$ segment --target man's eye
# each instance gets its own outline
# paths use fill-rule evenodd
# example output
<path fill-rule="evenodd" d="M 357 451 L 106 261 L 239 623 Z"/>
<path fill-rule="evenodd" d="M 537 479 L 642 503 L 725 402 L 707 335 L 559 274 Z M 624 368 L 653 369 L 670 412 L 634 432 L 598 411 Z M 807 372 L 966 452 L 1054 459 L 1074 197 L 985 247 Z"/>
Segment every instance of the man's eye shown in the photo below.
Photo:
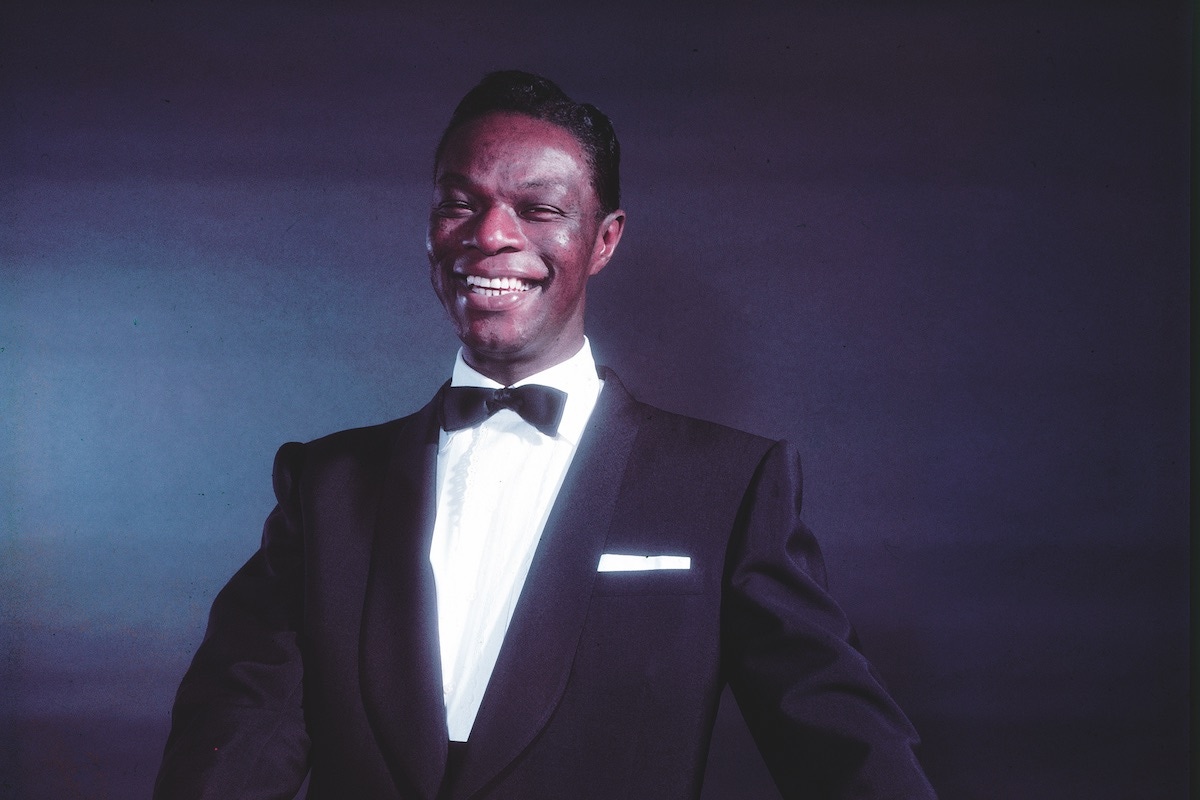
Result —
<path fill-rule="evenodd" d="M 522 216 L 533 221 L 547 221 L 559 218 L 563 216 L 563 212 L 559 209 L 552 206 L 544 205 L 534 205 L 528 207 L 522 212 Z"/>
<path fill-rule="evenodd" d="M 462 217 L 471 213 L 471 208 L 469 204 L 464 201 L 456 200 L 448 200 L 437 203 L 434 208 L 434 212 L 439 216 L 448 217 Z"/>

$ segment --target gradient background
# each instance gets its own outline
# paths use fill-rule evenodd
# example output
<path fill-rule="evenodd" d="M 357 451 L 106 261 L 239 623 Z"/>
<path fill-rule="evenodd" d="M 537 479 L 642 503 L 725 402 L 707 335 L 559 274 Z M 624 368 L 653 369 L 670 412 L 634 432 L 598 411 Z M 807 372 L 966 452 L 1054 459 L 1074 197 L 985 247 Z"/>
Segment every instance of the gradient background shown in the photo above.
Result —
<path fill-rule="evenodd" d="M 448 373 L 456 344 L 427 283 L 423 246 L 432 145 L 458 97 L 491 68 L 543 71 L 611 115 L 623 140 L 627 233 L 615 261 L 592 285 L 590 329 L 596 351 L 643 400 L 796 443 L 806 459 L 806 511 L 826 550 L 833 589 L 859 627 L 865 647 L 924 736 L 927 769 L 944 798 L 1175 798 L 1187 795 L 1188 612 L 1189 8 L 1185 2 L 786 3 L 594 4 L 591 11 L 532 1 L 498 12 L 490 4 L 244 3 L 6 3 L 0 17 L 0 461 L 0 797 L 147 797 L 169 722 L 168 709 L 217 589 L 253 550 L 271 503 L 270 462 L 279 443 L 393 418 L 421 406 Z M 705 798 L 768 798 L 775 795 L 735 709 L 724 704 Z"/>

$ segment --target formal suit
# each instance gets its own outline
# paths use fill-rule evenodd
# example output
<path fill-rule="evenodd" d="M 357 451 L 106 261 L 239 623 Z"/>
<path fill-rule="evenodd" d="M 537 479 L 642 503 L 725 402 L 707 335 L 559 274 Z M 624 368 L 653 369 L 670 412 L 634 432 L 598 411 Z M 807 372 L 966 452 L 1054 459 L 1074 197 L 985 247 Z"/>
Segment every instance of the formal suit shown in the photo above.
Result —
<path fill-rule="evenodd" d="M 824 568 L 815 541 L 799 519 L 801 474 L 790 446 L 663 411 L 634 401 L 611 371 L 602 371 L 605 385 L 543 533 L 461 765 L 452 781 L 443 782 L 447 750 L 433 578 L 429 564 L 438 432 L 438 398 L 410 417 L 280 448 L 273 475 L 278 505 L 266 522 L 261 549 L 217 596 L 204 640 L 180 688 L 156 797 L 291 798 L 311 763 L 311 798 L 695 798 L 699 793 L 713 720 L 724 683 L 728 679 L 771 771 L 785 797 L 932 797 L 913 752 L 917 736 L 853 645 L 852 628 L 824 589 Z M 596 572 L 604 553 L 688 556 L 690 570 L 640 572 Z"/>

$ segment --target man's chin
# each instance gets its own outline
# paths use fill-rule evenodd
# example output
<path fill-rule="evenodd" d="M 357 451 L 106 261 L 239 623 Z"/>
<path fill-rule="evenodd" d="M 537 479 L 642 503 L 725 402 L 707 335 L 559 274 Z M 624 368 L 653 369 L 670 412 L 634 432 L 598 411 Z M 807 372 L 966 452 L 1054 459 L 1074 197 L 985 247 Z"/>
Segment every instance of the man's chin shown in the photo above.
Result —
<path fill-rule="evenodd" d="M 529 360 L 528 344 L 516 337 L 505 337 L 493 335 L 482 336 L 469 332 L 459 337 L 463 344 L 465 357 L 472 366 L 478 364 L 501 365 L 516 365 Z"/>
<path fill-rule="evenodd" d="M 551 346 L 538 347 L 536 342 L 499 341 L 494 339 L 481 340 L 471 337 L 463 337 L 463 354 L 468 364 L 481 373 L 503 384 L 508 385 L 541 371 L 569 358 L 578 351 L 578 347 L 560 347 L 558 342 Z"/>

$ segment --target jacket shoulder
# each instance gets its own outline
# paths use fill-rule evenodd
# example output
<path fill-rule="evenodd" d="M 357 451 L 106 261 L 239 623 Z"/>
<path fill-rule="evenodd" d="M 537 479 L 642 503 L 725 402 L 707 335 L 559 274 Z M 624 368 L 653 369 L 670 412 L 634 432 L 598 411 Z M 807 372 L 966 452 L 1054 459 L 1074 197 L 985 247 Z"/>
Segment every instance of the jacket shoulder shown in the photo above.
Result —
<path fill-rule="evenodd" d="M 718 423 L 670 411 L 635 400 L 634 406 L 639 417 L 640 445 L 653 449 L 667 448 L 694 458 L 717 458 L 726 463 L 744 458 L 756 464 L 773 447 L 781 443 L 774 440 Z"/>
<path fill-rule="evenodd" d="M 337 431 L 306 442 L 287 442 L 280 447 L 275 457 L 274 474 L 277 480 L 283 475 L 297 475 L 301 473 L 311 477 L 342 473 L 346 470 L 377 469 L 385 465 L 399 442 L 423 439 L 430 435 L 437 436 L 431 403 L 417 412 L 383 423 Z"/>

